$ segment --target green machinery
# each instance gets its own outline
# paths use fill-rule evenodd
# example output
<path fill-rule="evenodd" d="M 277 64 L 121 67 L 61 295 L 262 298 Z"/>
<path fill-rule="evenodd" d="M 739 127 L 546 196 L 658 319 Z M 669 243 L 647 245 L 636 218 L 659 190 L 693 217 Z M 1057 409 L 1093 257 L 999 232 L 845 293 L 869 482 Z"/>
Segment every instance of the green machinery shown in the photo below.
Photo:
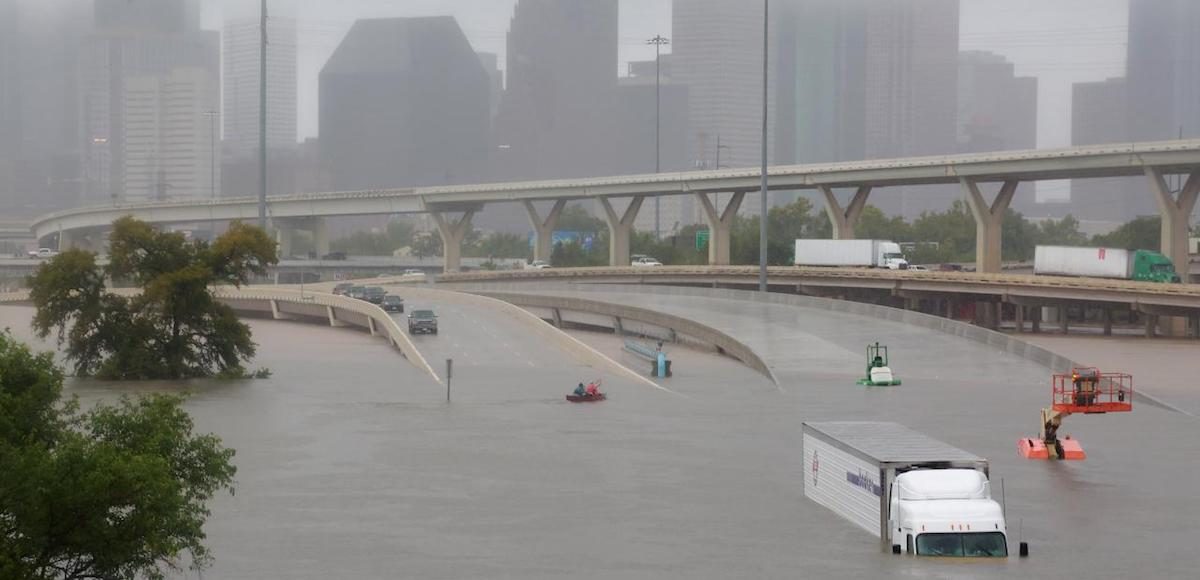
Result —
<path fill-rule="evenodd" d="M 877 386 L 892 386 L 901 385 L 901 380 L 895 376 L 889 366 L 888 353 L 888 347 L 877 343 L 867 346 L 867 360 L 865 377 L 857 381 L 858 385 Z"/>

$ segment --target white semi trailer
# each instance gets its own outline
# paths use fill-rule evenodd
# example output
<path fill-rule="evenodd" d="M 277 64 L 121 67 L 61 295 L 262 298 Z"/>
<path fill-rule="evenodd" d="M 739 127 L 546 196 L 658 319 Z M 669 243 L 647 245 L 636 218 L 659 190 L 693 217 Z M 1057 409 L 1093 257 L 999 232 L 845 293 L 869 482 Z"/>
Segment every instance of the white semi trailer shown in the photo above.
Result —
<path fill-rule="evenodd" d="M 873 267 L 893 269 L 908 269 L 908 264 L 898 243 L 885 240 L 843 240 L 821 239 L 796 239 L 795 244 L 794 263 L 798 266 L 832 266 Z"/>
<path fill-rule="evenodd" d="M 1002 506 L 991 498 L 987 460 L 892 422 L 812 422 L 803 424 L 804 495 L 879 538 L 882 550 L 924 556 L 973 557 L 1008 557 L 1007 530 Z M 1027 545 L 1020 544 L 1020 555 L 1027 555 Z"/>

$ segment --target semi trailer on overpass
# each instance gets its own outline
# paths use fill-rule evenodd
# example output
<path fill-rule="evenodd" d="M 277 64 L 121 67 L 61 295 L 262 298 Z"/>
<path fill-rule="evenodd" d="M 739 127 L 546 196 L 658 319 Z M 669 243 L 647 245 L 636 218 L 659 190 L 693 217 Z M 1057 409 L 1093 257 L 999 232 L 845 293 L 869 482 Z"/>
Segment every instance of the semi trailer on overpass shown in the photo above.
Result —
<path fill-rule="evenodd" d="M 844 240 L 822 239 L 796 239 L 795 244 L 794 264 L 798 266 L 843 266 L 897 269 L 908 269 L 908 264 L 898 243 L 885 240 Z"/>
<path fill-rule="evenodd" d="M 1034 274 L 1104 278 L 1167 283 L 1181 281 L 1170 259 L 1158 252 L 1146 250 L 1130 250 L 1105 248 L 1056 246 L 1036 246 L 1035 251 Z"/>

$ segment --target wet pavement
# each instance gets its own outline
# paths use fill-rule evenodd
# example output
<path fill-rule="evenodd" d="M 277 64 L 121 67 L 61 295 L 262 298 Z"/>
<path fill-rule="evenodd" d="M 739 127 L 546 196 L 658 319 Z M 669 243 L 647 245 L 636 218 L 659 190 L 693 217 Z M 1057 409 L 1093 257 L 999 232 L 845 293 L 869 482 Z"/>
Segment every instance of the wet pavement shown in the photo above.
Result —
<path fill-rule="evenodd" d="M 253 321 L 260 365 L 273 369 L 272 379 L 229 383 L 195 382 L 188 406 L 201 430 L 215 432 L 238 451 L 237 495 L 217 499 L 207 530 L 217 563 L 204 578 L 240 579 L 427 578 L 860 578 L 870 576 L 936 578 L 1195 577 L 1200 555 L 1191 547 L 1200 510 L 1191 486 L 1200 458 L 1198 420 L 1145 405 L 1126 415 L 1069 418 L 1064 430 L 1079 436 L 1091 457 L 1075 463 L 1030 462 L 1016 457 L 1015 439 L 1036 433 L 1038 409 L 1050 398 L 1047 372 L 1027 361 L 942 334 L 888 322 L 804 309 L 727 301 L 613 294 L 604 298 L 696 317 L 755 345 L 774 367 L 783 388 L 725 358 L 679 350 L 670 393 L 603 375 L 611 400 L 598 404 L 567 404 L 561 396 L 578 380 L 602 376 L 541 339 L 528 336 L 501 314 L 462 305 L 436 304 L 442 332 L 414 340 L 434 366 L 454 357 L 453 403 L 445 403 L 445 389 L 411 367 L 385 342 L 354 331 L 285 322 Z M 802 420 L 893 419 L 992 459 L 994 480 L 1004 479 L 1012 534 L 1032 543 L 1031 558 L 983 563 L 932 561 L 881 554 L 874 539 L 803 497 L 799 445 Z M 891 345 L 893 366 L 905 385 L 885 390 L 857 387 L 867 341 Z M 88 400 L 170 387 L 73 381 L 69 389 Z M 0 307 L 0 322 L 18 328 L 29 320 L 29 308 Z M 615 337 L 577 335 L 611 354 Z"/>

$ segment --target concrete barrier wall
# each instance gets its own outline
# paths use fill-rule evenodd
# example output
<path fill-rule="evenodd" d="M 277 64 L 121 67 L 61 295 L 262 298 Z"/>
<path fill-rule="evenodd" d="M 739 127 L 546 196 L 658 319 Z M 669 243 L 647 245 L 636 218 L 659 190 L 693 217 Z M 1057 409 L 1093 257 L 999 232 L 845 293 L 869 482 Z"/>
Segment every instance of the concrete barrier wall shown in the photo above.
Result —
<path fill-rule="evenodd" d="M 610 320 L 614 317 L 644 323 L 658 328 L 669 329 L 679 334 L 688 336 L 701 343 L 714 346 L 769 378 L 777 386 L 778 380 L 763 359 L 748 346 L 722 331 L 692 320 L 647 309 L 601 301 L 572 297 L 538 295 L 518 292 L 494 292 L 490 290 L 476 290 L 471 293 L 498 299 L 518 306 L 540 309 L 556 309 L 562 312 L 575 312 L 602 316 Z"/>

